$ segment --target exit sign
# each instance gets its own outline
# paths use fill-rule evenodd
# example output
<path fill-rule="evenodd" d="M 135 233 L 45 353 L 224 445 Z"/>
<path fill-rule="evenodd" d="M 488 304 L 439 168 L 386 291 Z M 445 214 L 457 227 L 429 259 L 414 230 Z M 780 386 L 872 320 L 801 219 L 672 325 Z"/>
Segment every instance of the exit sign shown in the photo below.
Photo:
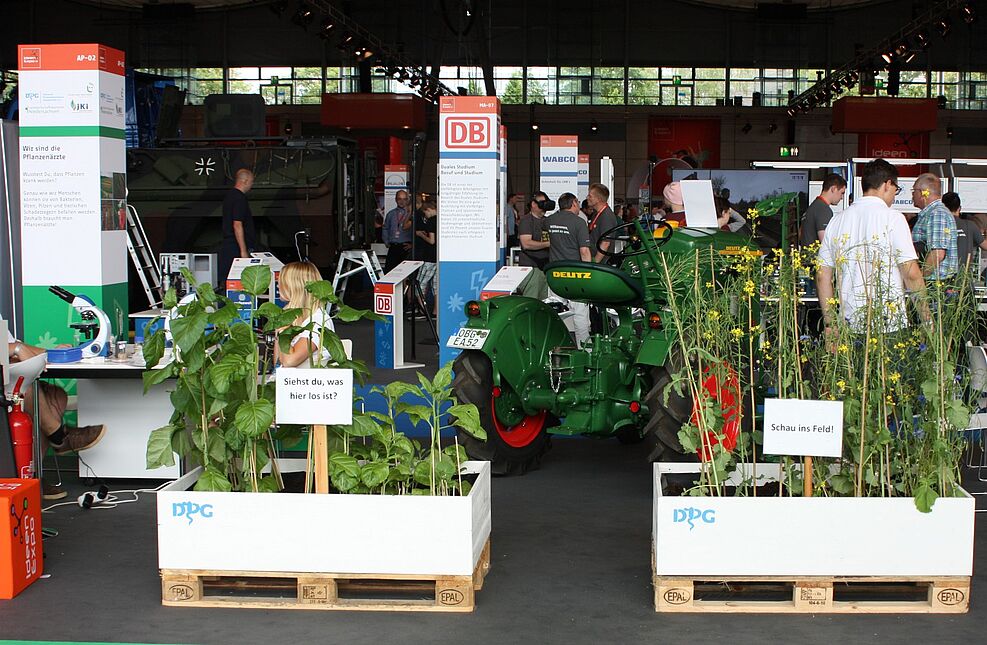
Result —
<path fill-rule="evenodd" d="M 779 155 L 782 157 L 799 157 L 799 151 L 798 147 L 794 146 L 781 146 L 779 150 Z"/>

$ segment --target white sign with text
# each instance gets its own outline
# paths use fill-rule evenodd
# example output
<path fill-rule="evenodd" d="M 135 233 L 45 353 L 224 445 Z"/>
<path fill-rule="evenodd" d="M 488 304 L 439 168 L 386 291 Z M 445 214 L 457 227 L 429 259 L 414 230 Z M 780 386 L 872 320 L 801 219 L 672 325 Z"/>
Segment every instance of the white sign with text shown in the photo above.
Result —
<path fill-rule="evenodd" d="M 347 425 L 352 424 L 353 400 L 353 372 L 349 369 L 324 369 L 278 368 L 276 372 L 276 423 L 298 424 Z"/>
<path fill-rule="evenodd" d="M 763 449 L 765 454 L 838 458 L 842 456 L 843 412 L 843 401 L 804 400 L 800 399 L 774 399 L 766 398 L 764 408 L 764 438 Z"/>

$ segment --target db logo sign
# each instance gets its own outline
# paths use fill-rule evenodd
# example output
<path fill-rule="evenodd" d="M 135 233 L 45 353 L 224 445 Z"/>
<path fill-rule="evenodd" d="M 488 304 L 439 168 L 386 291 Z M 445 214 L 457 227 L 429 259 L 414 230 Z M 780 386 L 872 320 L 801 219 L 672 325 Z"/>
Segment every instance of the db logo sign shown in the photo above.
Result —
<path fill-rule="evenodd" d="M 392 294 L 380 293 L 374 293 L 374 310 L 376 314 L 383 315 L 393 315 L 393 298 Z"/>
<path fill-rule="evenodd" d="M 490 117 L 448 117 L 445 122 L 445 137 L 446 147 L 452 149 L 482 149 L 491 147 L 491 141 L 492 126 Z"/>

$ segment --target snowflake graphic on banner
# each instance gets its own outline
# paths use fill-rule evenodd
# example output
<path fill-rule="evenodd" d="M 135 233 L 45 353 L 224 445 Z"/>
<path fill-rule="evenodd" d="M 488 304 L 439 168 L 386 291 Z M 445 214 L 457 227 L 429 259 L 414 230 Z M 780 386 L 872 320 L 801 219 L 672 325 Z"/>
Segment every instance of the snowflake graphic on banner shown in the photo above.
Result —
<path fill-rule="evenodd" d="M 465 303 L 464 298 L 457 292 L 448 299 L 447 306 L 450 312 L 454 312 L 461 311 Z"/>
<path fill-rule="evenodd" d="M 213 172 L 215 172 L 215 162 L 211 157 L 209 158 L 200 157 L 200 159 L 195 162 L 195 173 L 201 176 L 204 174 L 208 177 Z"/>

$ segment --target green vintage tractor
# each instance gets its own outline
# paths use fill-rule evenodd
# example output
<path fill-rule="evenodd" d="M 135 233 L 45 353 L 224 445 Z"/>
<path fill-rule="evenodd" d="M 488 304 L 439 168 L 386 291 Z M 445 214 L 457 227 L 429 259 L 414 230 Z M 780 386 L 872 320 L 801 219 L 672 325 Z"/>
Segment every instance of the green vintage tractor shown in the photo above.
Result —
<path fill-rule="evenodd" d="M 676 434 L 692 413 L 692 401 L 672 393 L 666 406 L 663 394 L 670 379 L 669 362 L 676 360 L 674 331 L 663 323 L 667 289 L 661 262 L 661 254 L 695 254 L 695 250 L 712 249 L 718 257 L 747 252 L 751 242 L 737 234 L 704 229 L 675 229 L 662 222 L 653 235 L 636 221 L 613 228 L 600 238 L 622 241 L 623 251 L 609 254 L 609 263 L 552 262 L 544 269 L 550 288 L 561 297 L 590 303 L 617 313 L 605 333 L 594 333 L 582 348 L 576 348 L 562 319 L 548 303 L 521 296 L 503 296 L 466 305 L 468 323 L 459 333 L 467 347 L 455 361 L 454 391 L 460 402 L 475 403 L 488 436 L 483 443 L 461 432 L 459 438 L 473 458 L 491 461 L 494 474 L 521 474 L 537 466 L 550 444 L 550 435 L 615 436 L 626 444 L 648 439 L 653 445 L 651 459 L 658 459 L 664 452 L 683 453 Z M 704 264 L 700 271 L 713 271 Z"/>

